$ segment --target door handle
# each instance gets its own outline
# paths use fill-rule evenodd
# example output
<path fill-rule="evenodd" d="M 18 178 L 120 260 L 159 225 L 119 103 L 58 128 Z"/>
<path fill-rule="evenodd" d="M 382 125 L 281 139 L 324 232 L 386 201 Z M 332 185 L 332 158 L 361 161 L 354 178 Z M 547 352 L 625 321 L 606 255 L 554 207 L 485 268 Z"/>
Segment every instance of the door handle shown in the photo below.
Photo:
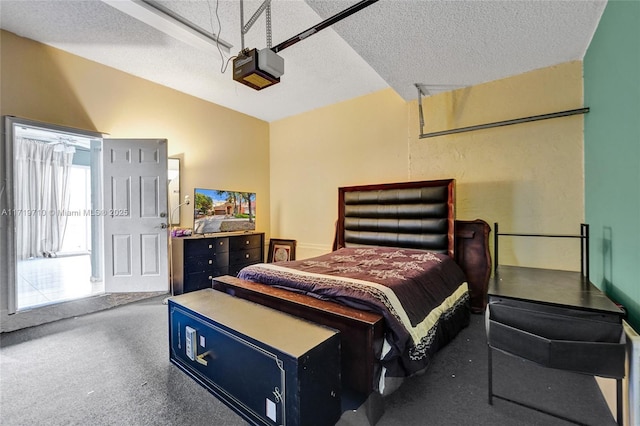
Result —
<path fill-rule="evenodd" d="M 168 224 L 163 222 L 164 223 L 160 223 L 162 224 L 160 225 L 162 229 L 166 229 L 168 228 Z"/>

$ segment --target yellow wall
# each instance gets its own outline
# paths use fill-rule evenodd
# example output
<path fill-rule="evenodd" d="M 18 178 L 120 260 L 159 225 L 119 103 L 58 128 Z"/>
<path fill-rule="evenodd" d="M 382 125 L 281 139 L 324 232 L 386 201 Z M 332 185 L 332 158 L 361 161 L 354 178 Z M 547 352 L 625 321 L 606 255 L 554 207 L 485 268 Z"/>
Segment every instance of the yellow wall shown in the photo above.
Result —
<path fill-rule="evenodd" d="M 344 186 L 399 181 L 406 181 L 408 177 L 407 103 L 393 91 L 388 89 L 271 123 L 271 149 L 270 156 L 271 178 L 271 235 L 275 238 L 297 239 L 297 258 L 303 258 L 331 251 L 338 211 L 337 202 L 338 188 Z"/>
<path fill-rule="evenodd" d="M 428 179 L 455 178 L 457 182 L 457 219 L 481 218 L 490 223 L 499 222 L 502 232 L 579 233 L 579 224 L 584 220 L 583 193 L 583 116 L 575 116 L 420 140 L 417 101 L 406 103 L 390 90 L 380 92 L 271 123 L 271 175 L 272 237 L 298 239 L 298 257 L 306 257 L 330 249 L 337 212 L 337 187 L 347 185 Z M 424 99 L 425 133 L 566 110 L 582 107 L 582 62 L 572 62 Z M 516 240 L 501 237 L 500 263 L 579 270 L 579 240 L 522 239 Z"/>
<path fill-rule="evenodd" d="M 584 219 L 583 176 L 583 115 L 572 116 L 452 135 L 419 139 L 420 130 L 417 119 L 410 119 L 410 167 L 412 180 L 452 177 L 457 181 L 457 218 L 462 219 L 484 219 L 492 225 L 498 221 L 501 232 L 577 234 Z M 550 113 L 583 107 L 582 62 L 575 61 L 427 98 L 423 105 L 426 133 Z M 579 239 L 567 240 L 500 237 L 500 263 L 557 269 L 580 270 Z M 411 117 L 418 116 L 417 101 L 410 104 Z"/>
<path fill-rule="evenodd" d="M 583 116 L 576 116 L 420 140 L 416 101 L 406 103 L 391 88 L 271 123 L 270 124 L 2 31 L 2 80 L 1 113 L 108 133 L 115 137 L 160 137 L 169 139 L 169 155 L 182 158 L 182 190 L 189 195 L 198 186 L 258 192 L 258 229 L 266 232 L 268 237 L 297 239 L 299 259 L 330 250 L 337 216 L 337 187 L 351 185 L 454 177 L 457 181 L 457 218 L 462 219 L 482 218 L 491 224 L 498 220 L 503 231 L 559 233 L 577 233 L 584 218 L 583 183 Z M 576 61 L 424 99 L 425 132 L 449 129 L 582 107 L 582 63 Z M 503 263 L 564 269 L 578 269 L 578 242 L 517 240 L 515 247 L 504 237 L 500 252 Z M 192 220 L 188 206 L 182 209 L 182 226 L 191 226 Z"/>
<path fill-rule="evenodd" d="M 257 229 L 268 232 L 270 218 L 269 195 L 269 127 L 268 123 L 93 62 L 3 31 L 0 35 L 1 49 L 1 82 L 0 113 L 61 125 L 107 133 L 114 138 L 167 138 L 169 156 L 181 158 L 181 191 L 193 197 L 193 187 L 257 192 Z M 181 209 L 181 226 L 191 227 L 193 222 L 192 207 L 186 206 Z"/>

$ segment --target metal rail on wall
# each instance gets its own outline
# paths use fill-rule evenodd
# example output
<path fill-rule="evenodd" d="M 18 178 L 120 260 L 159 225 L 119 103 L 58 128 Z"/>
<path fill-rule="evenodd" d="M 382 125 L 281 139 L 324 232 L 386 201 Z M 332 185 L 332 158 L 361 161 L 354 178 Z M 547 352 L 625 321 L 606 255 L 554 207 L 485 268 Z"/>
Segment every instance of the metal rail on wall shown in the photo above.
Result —
<path fill-rule="evenodd" d="M 550 234 L 528 233 L 505 233 L 499 231 L 498 223 L 494 221 L 494 272 L 497 272 L 499 264 L 498 256 L 499 236 L 526 237 L 564 238 L 571 238 L 580 239 L 580 260 L 581 266 L 580 270 L 581 274 L 588 282 L 590 277 L 589 274 L 589 225 L 584 223 L 580 223 L 580 234 Z"/>
<path fill-rule="evenodd" d="M 424 133 L 424 118 L 422 102 L 423 92 L 420 85 L 416 84 L 418 91 L 418 105 L 420 128 L 420 133 L 419 138 L 421 139 L 460 133 L 505 126 L 562 117 L 588 113 L 590 109 L 587 107 L 550 113 L 501 121 L 464 127 L 454 129 L 432 132 L 428 133 Z"/>

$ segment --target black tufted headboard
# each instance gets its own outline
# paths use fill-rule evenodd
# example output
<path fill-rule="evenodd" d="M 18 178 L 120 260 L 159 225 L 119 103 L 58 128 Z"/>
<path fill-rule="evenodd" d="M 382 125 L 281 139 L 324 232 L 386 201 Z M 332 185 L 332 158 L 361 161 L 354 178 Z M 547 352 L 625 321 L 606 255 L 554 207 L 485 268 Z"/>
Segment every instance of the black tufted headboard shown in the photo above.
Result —
<path fill-rule="evenodd" d="M 339 212 L 334 249 L 342 247 L 369 245 L 423 249 L 446 254 L 454 258 L 455 179 L 357 186 L 339 188 Z"/>

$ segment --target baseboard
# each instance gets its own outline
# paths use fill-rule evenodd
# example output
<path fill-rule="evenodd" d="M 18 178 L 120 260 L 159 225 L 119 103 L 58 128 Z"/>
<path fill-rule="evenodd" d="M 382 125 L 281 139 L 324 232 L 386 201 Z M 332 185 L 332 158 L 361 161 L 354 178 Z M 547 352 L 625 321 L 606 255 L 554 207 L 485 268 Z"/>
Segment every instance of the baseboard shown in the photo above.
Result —
<path fill-rule="evenodd" d="M 309 258 L 321 255 L 326 254 L 332 251 L 332 247 L 329 245 L 317 244 L 298 242 L 297 247 L 296 259 L 300 260 Z"/>

